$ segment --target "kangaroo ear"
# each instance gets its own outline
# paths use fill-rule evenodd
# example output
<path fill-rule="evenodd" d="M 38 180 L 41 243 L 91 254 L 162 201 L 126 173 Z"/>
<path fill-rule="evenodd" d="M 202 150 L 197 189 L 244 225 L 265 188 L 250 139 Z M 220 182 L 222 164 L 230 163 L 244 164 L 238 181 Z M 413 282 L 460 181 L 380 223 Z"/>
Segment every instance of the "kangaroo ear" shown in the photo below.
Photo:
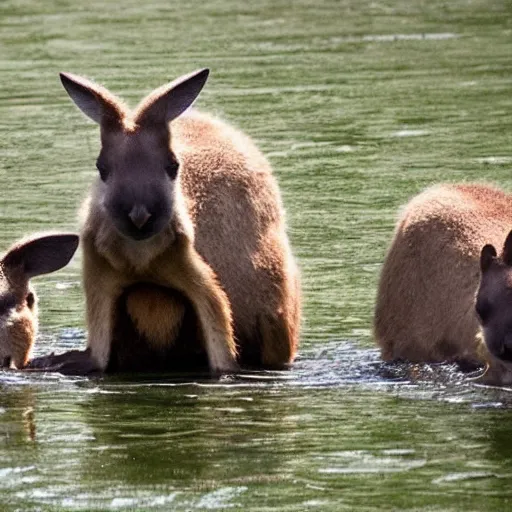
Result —
<path fill-rule="evenodd" d="M 209 74 L 209 69 L 201 69 L 179 78 L 171 83 L 158 88 L 142 101 L 137 110 L 136 119 L 136 123 L 140 125 L 147 125 L 163 123 L 167 124 L 180 115 L 193 104 L 205 84 Z"/>
<path fill-rule="evenodd" d="M 74 234 L 55 234 L 53 235 L 48 235 L 21 242 L 12 247 L 2 260 L 2 265 L 6 267 L 21 267 L 28 279 L 35 276 L 52 272 L 58 270 L 63 267 L 68 263 L 78 247 L 79 237 Z"/>
<path fill-rule="evenodd" d="M 492 263 L 496 258 L 497 254 L 495 247 L 490 244 L 486 244 L 483 248 L 481 252 L 480 261 L 480 268 L 482 273 L 485 273 L 490 267 Z"/>
<path fill-rule="evenodd" d="M 73 101 L 84 114 L 100 125 L 103 121 L 118 122 L 121 120 L 123 110 L 116 98 L 108 91 L 104 88 L 82 77 L 69 73 L 60 73 L 60 77 L 62 84 Z"/>
<path fill-rule="evenodd" d="M 501 256 L 504 263 L 509 266 L 512 266 L 512 231 L 510 231 L 505 241 L 503 248 L 502 256 Z"/>

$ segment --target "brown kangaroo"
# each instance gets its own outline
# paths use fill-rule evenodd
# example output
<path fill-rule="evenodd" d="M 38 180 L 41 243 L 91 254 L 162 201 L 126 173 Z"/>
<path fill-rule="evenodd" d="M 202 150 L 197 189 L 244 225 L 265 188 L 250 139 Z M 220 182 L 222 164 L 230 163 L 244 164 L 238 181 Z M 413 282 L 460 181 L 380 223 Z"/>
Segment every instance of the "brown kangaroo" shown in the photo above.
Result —
<path fill-rule="evenodd" d="M 479 258 L 482 247 L 489 243 L 496 245 L 503 243 L 512 223 L 512 196 L 492 187 L 474 184 L 436 185 L 415 197 L 407 204 L 398 221 L 392 242 L 381 271 L 374 322 L 374 333 L 384 361 L 403 360 L 413 362 L 435 362 L 450 361 L 472 366 L 484 363 L 491 364 L 484 380 L 488 382 L 500 381 L 502 372 L 501 365 L 486 349 L 482 341 L 478 319 L 475 313 L 475 296 L 480 280 Z"/>
<path fill-rule="evenodd" d="M 75 252 L 78 245 L 78 236 L 73 234 L 49 234 L 30 237 L 18 242 L 10 248 L 0 261 L 0 366 L 22 369 L 26 365 L 30 357 L 37 333 L 38 327 L 38 315 L 37 298 L 34 290 L 28 281 L 33 277 L 58 270 L 67 264 Z"/>
<path fill-rule="evenodd" d="M 101 149 L 97 162 L 99 173 L 83 209 L 83 276 L 87 307 L 88 348 L 84 355 L 90 356 L 101 371 L 126 371 L 159 369 L 172 359 L 176 363 L 185 352 L 191 357 L 202 351 L 208 368 L 215 372 L 234 371 L 239 363 L 263 367 L 282 367 L 292 361 L 297 347 L 300 321 L 300 292 L 298 272 L 287 238 L 280 194 L 268 162 L 249 138 L 224 122 L 195 111 L 184 113 L 199 94 L 208 76 L 206 68 L 181 78 L 154 91 L 132 112 L 103 87 L 75 75 L 61 74 L 62 83 L 72 99 L 85 114 L 101 126 Z M 52 365 L 51 357 L 40 363 Z"/>

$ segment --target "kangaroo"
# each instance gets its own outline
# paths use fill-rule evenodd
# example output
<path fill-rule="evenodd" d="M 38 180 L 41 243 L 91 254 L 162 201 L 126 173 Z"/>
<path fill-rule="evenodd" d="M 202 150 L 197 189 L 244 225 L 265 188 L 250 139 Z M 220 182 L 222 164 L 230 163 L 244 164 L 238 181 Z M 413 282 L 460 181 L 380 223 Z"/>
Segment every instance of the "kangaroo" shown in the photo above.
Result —
<path fill-rule="evenodd" d="M 480 280 L 480 253 L 486 244 L 501 245 L 509 231 L 512 221 L 512 196 L 492 187 L 476 184 L 445 184 L 432 187 L 412 199 L 405 207 L 399 218 L 380 276 L 374 320 L 374 333 L 384 361 L 403 360 L 414 362 L 433 362 L 452 361 L 469 367 L 490 363 L 491 369 L 500 365 L 486 348 L 482 340 L 479 323 L 475 310 L 475 296 Z M 487 382 L 495 381 L 500 371 L 487 371 Z"/>
<path fill-rule="evenodd" d="M 486 244 L 481 251 L 480 263 L 481 277 L 476 298 L 476 312 L 482 328 L 486 348 L 490 354 L 482 353 L 488 364 L 487 373 L 483 376 L 486 382 L 504 385 L 512 385 L 512 247 L 512 231 L 510 231 L 504 243 L 501 255 L 498 257 L 495 247 L 491 244 Z"/>
<path fill-rule="evenodd" d="M 36 293 L 29 281 L 32 277 L 56 271 L 65 266 L 74 254 L 78 245 L 78 236 L 71 234 L 46 234 L 23 239 L 12 246 L 0 260 L 0 366 L 21 369 L 26 365 L 31 355 L 38 329 L 38 309 Z"/>
<path fill-rule="evenodd" d="M 83 280 L 86 299 L 88 336 L 86 356 L 92 358 L 100 371 L 148 370 L 166 360 L 184 331 L 188 336 L 177 343 L 183 348 L 196 342 L 205 355 L 208 368 L 215 373 L 237 370 L 239 364 L 278 368 L 291 362 L 297 349 L 300 321 L 300 288 L 298 272 L 287 238 L 280 194 L 269 163 L 247 136 L 224 122 L 189 108 L 205 84 L 209 71 L 204 69 L 182 77 L 153 91 L 132 111 L 102 86 L 72 74 L 62 73 L 61 80 L 70 97 L 84 114 L 100 125 L 101 149 L 97 162 L 99 174 L 83 207 L 82 247 L 83 251 Z M 135 363 L 147 359 L 142 367 Z M 42 362 L 51 365 L 51 358 Z"/>

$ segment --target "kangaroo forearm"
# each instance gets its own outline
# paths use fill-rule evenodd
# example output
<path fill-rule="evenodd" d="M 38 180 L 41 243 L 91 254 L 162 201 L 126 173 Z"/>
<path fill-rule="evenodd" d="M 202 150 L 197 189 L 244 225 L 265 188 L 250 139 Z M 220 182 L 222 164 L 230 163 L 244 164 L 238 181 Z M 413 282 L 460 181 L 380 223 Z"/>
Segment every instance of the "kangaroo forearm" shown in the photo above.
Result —
<path fill-rule="evenodd" d="M 227 297 L 219 285 L 206 287 L 192 295 L 191 299 L 197 310 L 203 332 L 211 370 L 232 370 L 236 369 L 236 362 L 237 350 L 233 335 L 231 311 Z"/>
<path fill-rule="evenodd" d="M 109 295 L 101 297 L 97 292 L 92 294 L 86 294 L 87 324 L 88 333 L 87 336 L 87 348 L 91 350 L 91 355 L 101 369 L 105 370 L 108 364 L 112 339 L 113 322 L 112 317 L 114 313 L 114 299 Z"/>
<path fill-rule="evenodd" d="M 104 260 L 92 251 L 84 251 L 84 260 L 83 277 L 86 301 L 87 339 L 87 348 L 91 351 L 91 356 L 102 370 L 106 369 L 110 354 L 114 324 L 115 306 L 125 283 L 125 279 L 106 264 Z"/>
<path fill-rule="evenodd" d="M 184 294 L 191 302 L 195 310 L 202 329 L 211 369 L 217 371 L 232 370 L 236 369 L 236 346 L 233 335 L 231 308 L 227 296 L 218 283 L 213 271 L 191 245 L 186 245 L 169 257 L 172 264 L 159 266 L 158 281 L 178 290 Z"/>

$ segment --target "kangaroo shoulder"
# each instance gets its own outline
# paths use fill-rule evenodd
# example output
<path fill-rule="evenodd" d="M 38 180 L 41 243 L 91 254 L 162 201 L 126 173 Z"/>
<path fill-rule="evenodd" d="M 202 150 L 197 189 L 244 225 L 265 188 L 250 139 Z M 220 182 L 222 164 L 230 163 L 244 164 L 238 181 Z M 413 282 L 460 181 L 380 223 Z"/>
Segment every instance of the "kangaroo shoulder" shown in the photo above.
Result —
<path fill-rule="evenodd" d="M 208 206 L 210 213 L 212 208 L 226 211 L 226 205 L 246 207 L 256 202 L 260 207 L 267 202 L 274 204 L 278 194 L 277 185 L 273 177 L 270 164 L 251 139 L 242 132 L 223 121 L 206 114 L 194 111 L 178 119 L 171 126 L 172 139 L 170 143 L 181 161 L 180 181 L 184 194 L 188 200 L 189 209 L 212 201 L 216 203 Z"/>
<path fill-rule="evenodd" d="M 250 137 L 228 123 L 211 115 L 193 110 L 189 113 L 177 119 L 171 126 L 172 139 L 171 144 L 189 171 L 207 168 L 210 173 L 214 170 L 220 171 L 227 170 L 240 176 L 245 172 L 271 172 L 269 163 L 254 143 Z"/>

